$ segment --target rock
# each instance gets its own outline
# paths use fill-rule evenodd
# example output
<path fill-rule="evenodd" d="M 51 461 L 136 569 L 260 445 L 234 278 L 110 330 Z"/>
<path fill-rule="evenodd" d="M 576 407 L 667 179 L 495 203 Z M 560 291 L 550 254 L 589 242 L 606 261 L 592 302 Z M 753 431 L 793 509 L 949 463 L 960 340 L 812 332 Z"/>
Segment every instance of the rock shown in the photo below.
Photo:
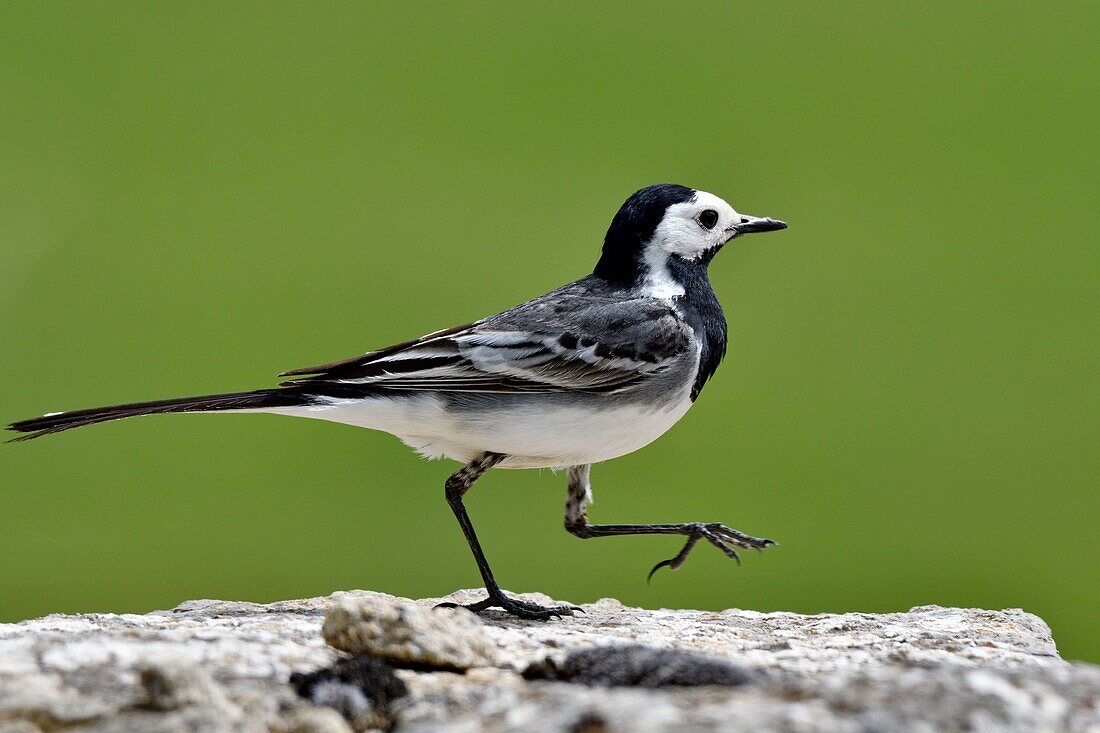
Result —
<path fill-rule="evenodd" d="M 15 720 L 6 722 L 0 722 L 0 733 L 41 733 L 41 729 L 26 720 Z"/>
<path fill-rule="evenodd" d="M 337 733 L 393 725 L 397 731 L 658 731 L 671 729 L 825 732 L 1100 731 L 1100 668 L 1060 660 L 1047 625 L 1027 612 L 921 607 L 900 614 L 805 615 L 740 611 L 638 610 L 607 599 L 583 607 L 587 614 L 548 623 L 513 620 L 492 611 L 480 619 L 463 610 L 432 610 L 439 599 L 412 601 L 377 593 L 357 592 L 267 605 L 218 601 L 191 601 L 175 609 L 143 615 L 97 614 L 49 617 L 0 626 L 0 733 L 164 731 L 273 731 L 277 733 Z M 461 591 L 446 600 L 475 601 L 481 592 Z M 525 598 L 545 604 L 551 600 L 533 593 Z M 345 652 L 324 645 L 323 633 Z M 347 656 L 348 652 L 373 654 L 375 658 Z M 384 696 L 386 716 L 377 715 Z"/>
<path fill-rule="evenodd" d="M 141 615 L 118 614 L 54 615 L 17 624 L 0 624 L 0 725 L 28 721 L 43 731 L 67 729 L 86 731 L 266 731 L 285 714 L 307 706 L 286 683 L 292 671 L 309 671 L 335 662 L 336 654 L 325 645 L 319 634 L 321 618 L 332 602 L 324 598 L 266 605 L 213 601 L 190 601 L 173 610 Z"/>
<path fill-rule="evenodd" d="M 229 704 L 221 690 L 217 687 L 207 671 L 200 667 L 167 660 L 141 668 L 139 680 L 146 696 L 144 707 L 159 711 L 171 711 L 191 706 L 206 707 L 222 710 L 228 708 Z"/>
<path fill-rule="evenodd" d="M 325 616 L 322 632 L 325 640 L 330 646 L 341 651 L 374 655 L 398 666 L 455 671 L 495 664 L 496 647 L 486 634 L 483 624 L 477 616 L 461 608 L 431 608 L 380 593 L 361 592 L 337 595 L 334 605 Z"/>
<path fill-rule="evenodd" d="M 352 733 L 352 729 L 338 711 L 328 708 L 318 707 L 295 711 L 271 727 L 273 733 Z"/>

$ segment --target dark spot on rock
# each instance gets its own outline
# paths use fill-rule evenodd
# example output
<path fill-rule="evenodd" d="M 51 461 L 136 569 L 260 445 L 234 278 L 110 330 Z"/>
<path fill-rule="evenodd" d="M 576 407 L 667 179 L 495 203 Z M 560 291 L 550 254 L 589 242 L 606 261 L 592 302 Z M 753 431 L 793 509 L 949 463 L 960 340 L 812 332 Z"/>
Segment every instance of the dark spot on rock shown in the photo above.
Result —
<path fill-rule="evenodd" d="M 569 682 L 593 686 L 632 686 L 653 688 L 669 686 L 700 686 L 705 685 L 738 686 L 751 682 L 757 677 L 756 673 L 727 661 L 680 649 L 662 649 L 636 645 L 594 647 L 570 652 L 560 664 L 549 658 L 531 665 L 523 673 L 524 678 L 531 680 L 542 679 Z"/>
<path fill-rule="evenodd" d="M 583 714 L 570 728 L 570 733 L 606 733 L 609 729 L 608 723 L 602 716 L 597 713 L 589 711 Z"/>
<path fill-rule="evenodd" d="M 293 673 L 289 681 L 299 695 L 316 705 L 335 708 L 346 720 L 353 721 L 369 714 L 374 726 L 389 728 L 393 723 L 390 707 L 391 702 L 407 694 L 407 687 L 396 675 L 393 668 L 381 659 L 363 654 L 341 659 L 331 666 L 308 673 Z"/>

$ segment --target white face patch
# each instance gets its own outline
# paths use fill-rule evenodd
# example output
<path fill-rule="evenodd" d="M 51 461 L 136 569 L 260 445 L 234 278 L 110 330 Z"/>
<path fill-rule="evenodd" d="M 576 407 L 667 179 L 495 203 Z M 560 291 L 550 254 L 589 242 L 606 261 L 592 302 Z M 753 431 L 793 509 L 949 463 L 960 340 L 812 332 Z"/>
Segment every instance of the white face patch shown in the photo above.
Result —
<path fill-rule="evenodd" d="M 669 257 L 675 254 L 688 261 L 697 259 L 710 249 L 728 241 L 734 234 L 733 226 L 740 222 L 740 216 L 727 202 L 712 194 L 697 190 L 694 200 L 669 206 L 654 235 L 644 246 L 643 259 L 648 269 L 644 290 L 649 297 L 670 298 L 684 295 L 684 289 L 670 274 L 667 263 Z"/>

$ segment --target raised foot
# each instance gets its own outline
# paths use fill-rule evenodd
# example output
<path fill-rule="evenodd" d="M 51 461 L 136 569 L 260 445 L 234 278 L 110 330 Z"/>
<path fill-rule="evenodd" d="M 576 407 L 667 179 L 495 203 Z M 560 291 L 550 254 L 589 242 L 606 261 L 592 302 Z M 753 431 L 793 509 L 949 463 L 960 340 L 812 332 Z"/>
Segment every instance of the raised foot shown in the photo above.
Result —
<path fill-rule="evenodd" d="M 548 620 L 565 616 L 571 616 L 576 612 L 584 613 L 583 609 L 575 606 L 544 606 L 511 598 L 501 593 L 494 593 L 484 600 L 470 604 L 457 604 L 449 602 L 440 603 L 435 607 L 462 607 L 477 613 L 492 608 L 499 608 L 510 614 L 526 620 Z"/>
<path fill-rule="evenodd" d="M 769 546 L 779 546 L 774 540 L 754 537 L 720 523 L 707 523 L 697 522 L 683 526 L 683 532 L 688 538 L 683 548 L 676 556 L 660 562 L 652 568 L 647 577 L 647 584 L 656 571 L 665 566 L 674 571 L 683 564 L 699 539 L 704 539 L 722 551 L 726 556 L 740 564 L 740 556 L 735 548 L 762 550 Z"/>

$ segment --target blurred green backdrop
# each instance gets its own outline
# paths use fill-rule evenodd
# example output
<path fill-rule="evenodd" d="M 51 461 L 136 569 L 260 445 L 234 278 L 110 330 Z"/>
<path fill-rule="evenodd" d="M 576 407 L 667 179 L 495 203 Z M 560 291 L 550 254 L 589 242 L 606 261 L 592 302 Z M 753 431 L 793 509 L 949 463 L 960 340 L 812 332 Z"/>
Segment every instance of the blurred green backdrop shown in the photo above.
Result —
<path fill-rule="evenodd" d="M 679 540 L 648 537 L 579 542 L 561 530 L 564 477 L 546 472 L 495 473 L 472 492 L 469 508 L 504 587 L 581 602 L 612 595 L 630 604 L 803 611 L 889 611 L 927 603 L 1026 608 L 1045 617 L 1067 657 L 1100 660 L 1098 580 L 1098 257 L 1095 4 L 814 4 L 648 3 L 460 4 L 80 3 L 5 2 L 0 10 L 0 379 L 4 422 L 56 409 L 270 385 L 277 371 L 345 356 L 502 309 L 589 272 L 611 215 L 631 191 L 650 182 L 672 180 L 725 195 L 740 210 L 789 220 L 789 232 L 743 240 L 717 258 L 711 274 L 731 322 L 730 356 L 695 408 L 671 433 L 642 452 L 594 469 L 594 521 L 720 520 L 783 545 L 738 567 L 702 546 L 680 572 L 643 580 L 651 564 L 676 552 Z M 263 416 L 217 416 L 133 420 L 0 449 L 0 620 L 61 611 L 143 611 L 198 597 L 274 600 L 359 587 L 421 597 L 479 584 L 475 568 L 441 492 L 451 465 L 420 461 L 390 436 L 330 424 Z"/>

